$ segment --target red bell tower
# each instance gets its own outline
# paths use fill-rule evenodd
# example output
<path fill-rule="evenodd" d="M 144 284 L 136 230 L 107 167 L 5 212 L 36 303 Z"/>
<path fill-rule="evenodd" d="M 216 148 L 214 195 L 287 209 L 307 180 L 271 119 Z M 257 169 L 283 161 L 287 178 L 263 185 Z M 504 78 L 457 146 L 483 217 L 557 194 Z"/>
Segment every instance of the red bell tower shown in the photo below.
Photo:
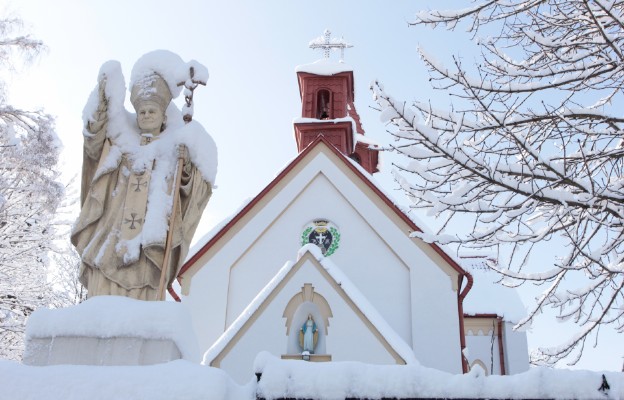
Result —
<path fill-rule="evenodd" d="M 354 105 L 354 81 L 352 69 L 343 62 L 341 57 L 340 62 L 334 62 L 329 59 L 330 49 L 340 49 L 344 54 L 344 48 L 353 47 L 342 39 L 330 39 L 330 32 L 326 30 L 323 37 L 317 38 L 310 43 L 310 48 L 320 48 L 324 50 L 324 58 L 314 63 L 297 67 L 297 74 L 302 104 L 302 115 L 294 121 L 295 136 L 299 153 L 303 150 L 321 134 L 341 152 L 358 163 L 367 171 L 372 174 L 378 171 L 378 146 L 365 139 L 359 116 Z"/>

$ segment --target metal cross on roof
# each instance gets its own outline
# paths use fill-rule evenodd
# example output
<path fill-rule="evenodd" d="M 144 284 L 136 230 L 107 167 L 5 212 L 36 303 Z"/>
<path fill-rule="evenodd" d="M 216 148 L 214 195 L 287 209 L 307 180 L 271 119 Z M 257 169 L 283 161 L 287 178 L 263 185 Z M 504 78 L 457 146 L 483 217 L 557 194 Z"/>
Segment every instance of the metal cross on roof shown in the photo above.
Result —
<path fill-rule="evenodd" d="M 331 33 L 327 28 L 324 32 L 324 35 L 313 40 L 309 43 L 309 47 L 313 49 L 323 49 L 324 53 L 324 58 L 329 59 L 330 55 L 330 50 L 335 49 L 341 49 L 341 62 L 344 58 L 344 49 L 354 47 L 342 38 L 338 39 L 334 38 L 333 40 L 331 37 Z"/>

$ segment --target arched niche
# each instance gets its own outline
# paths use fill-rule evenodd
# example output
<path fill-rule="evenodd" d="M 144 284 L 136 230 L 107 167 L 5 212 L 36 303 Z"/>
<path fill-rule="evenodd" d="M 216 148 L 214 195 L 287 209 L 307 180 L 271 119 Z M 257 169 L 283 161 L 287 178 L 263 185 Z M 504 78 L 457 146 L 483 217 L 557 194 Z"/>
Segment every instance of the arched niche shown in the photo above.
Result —
<path fill-rule="evenodd" d="M 308 282 L 302 287 L 302 291 L 291 298 L 284 311 L 283 315 L 286 319 L 286 331 L 287 339 L 286 350 L 287 354 L 301 354 L 302 350 L 299 341 L 299 333 L 301 328 L 308 318 L 310 314 L 317 326 L 318 332 L 318 341 L 313 354 L 326 354 L 326 341 L 329 330 L 329 318 L 333 317 L 330 306 L 324 297 L 314 291 L 314 287 Z"/>

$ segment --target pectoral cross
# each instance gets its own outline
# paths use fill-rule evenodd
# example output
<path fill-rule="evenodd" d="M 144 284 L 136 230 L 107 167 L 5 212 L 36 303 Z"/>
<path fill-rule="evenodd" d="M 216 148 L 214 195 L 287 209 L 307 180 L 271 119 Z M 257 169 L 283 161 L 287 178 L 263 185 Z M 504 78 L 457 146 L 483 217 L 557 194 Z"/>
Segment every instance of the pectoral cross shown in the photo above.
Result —
<path fill-rule="evenodd" d="M 131 219 L 126 218 L 125 220 L 124 218 L 124 223 L 128 224 L 129 222 L 130 226 L 129 229 L 133 230 L 136 229 L 135 223 L 136 224 L 140 224 L 142 223 L 142 219 L 140 218 L 137 219 L 137 213 L 130 213 Z"/>
<path fill-rule="evenodd" d="M 135 187 L 134 191 L 137 192 L 141 192 L 141 187 L 147 187 L 147 182 L 142 182 L 142 177 L 137 177 L 136 181 L 137 182 L 132 184 L 136 186 Z"/>

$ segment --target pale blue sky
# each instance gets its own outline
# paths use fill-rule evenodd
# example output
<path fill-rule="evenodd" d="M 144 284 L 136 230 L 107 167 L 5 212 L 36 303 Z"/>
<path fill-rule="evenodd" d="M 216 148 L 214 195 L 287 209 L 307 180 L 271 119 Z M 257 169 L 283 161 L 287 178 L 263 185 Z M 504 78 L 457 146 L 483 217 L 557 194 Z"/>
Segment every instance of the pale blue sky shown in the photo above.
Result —
<path fill-rule="evenodd" d="M 390 140 L 375 110 L 368 84 L 374 79 L 382 80 L 387 91 L 397 98 L 426 101 L 432 99 L 440 108 L 449 105 L 448 95 L 430 90 L 427 73 L 416 52 L 418 44 L 445 61 L 457 50 L 469 61 L 476 53 L 465 33 L 449 34 L 441 30 L 408 27 L 407 22 L 419 9 L 463 7 L 470 3 L 449 0 L 399 1 L 300 1 L 272 0 L 224 1 L 108 0 L 74 1 L 19 0 L 9 5 L 30 27 L 30 31 L 50 48 L 33 67 L 14 79 L 11 90 L 12 103 L 26 107 L 41 107 L 57 117 L 58 132 L 65 145 L 65 170 L 69 176 L 79 174 L 82 150 L 81 113 L 88 96 L 95 85 L 99 66 L 110 58 L 120 61 L 127 81 L 134 62 L 143 54 L 155 49 L 167 49 L 177 53 L 185 60 L 196 59 L 208 67 L 211 75 L 207 87 L 198 89 L 195 98 L 195 120 L 200 121 L 216 141 L 219 151 L 218 186 L 204 215 L 198 235 L 205 233 L 217 222 L 234 212 L 245 200 L 254 196 L 297 154 L 291 120 L 300 115 L 301 106 L 294 67 L 320 59 L 322 54 L 308 49 L 308 42 L 330 28 L 334 36 L 342 36 L 355 46 L 346 52 L 345 59 L 354 69 L 356 84 L 356 106 L 367 134 L 382 144 Z M 579 368 L 620 370 L 624 353 L 621 337 L 605 330 L 601 339 L 601 352 L 588 353 Z M 572 333 L 570 329 L 557 329 L 536 324 L 529 335 L 529 347 L 557 343 Z M 383 173 L 375 175 L 389 193 L 395 188 L 389 175 L 391 161 L 385 156 Z"/>

